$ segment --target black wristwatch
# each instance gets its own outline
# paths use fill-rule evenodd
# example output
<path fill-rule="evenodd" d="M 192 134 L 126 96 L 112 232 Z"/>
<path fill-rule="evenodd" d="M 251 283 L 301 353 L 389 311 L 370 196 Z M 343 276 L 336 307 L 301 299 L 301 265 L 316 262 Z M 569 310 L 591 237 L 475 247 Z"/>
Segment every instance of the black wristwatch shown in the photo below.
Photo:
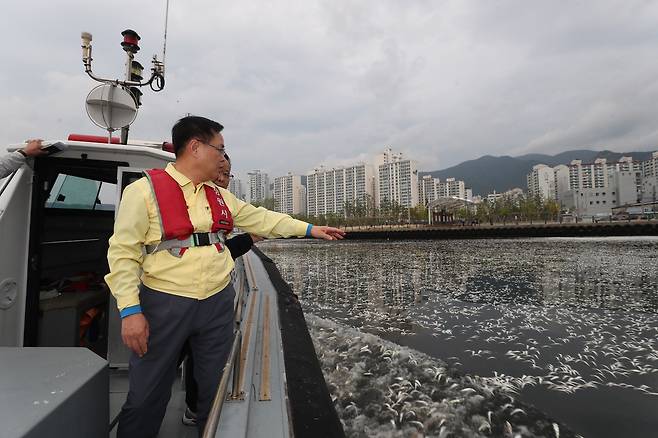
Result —
<path fill-rule="evenodd" d="M 24 156 L 26 158 L 27 158 L 27 154 L 21 149 L 18 149 L 17 152 Z"/>

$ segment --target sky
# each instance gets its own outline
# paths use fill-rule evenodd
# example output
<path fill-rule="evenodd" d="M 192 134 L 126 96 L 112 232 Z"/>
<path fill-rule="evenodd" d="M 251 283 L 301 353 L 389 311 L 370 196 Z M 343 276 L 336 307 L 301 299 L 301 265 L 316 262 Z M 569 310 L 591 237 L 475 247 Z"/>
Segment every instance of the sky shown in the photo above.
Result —
<path fill-rule="evenodd" d="M 213 118 L 223 124 L 226 147 L 236 170 L 264 169 L 272 176 L 307 172 L 320 165 L 335 166 L 367 160 L 388 146 L 418 161 L 419 170 L 439 170 L 484 155 L 555 154 L 569 149 L 658 150 L 658 1 L 540 1 L 342 0 L 264 1 L 170 0 L 166 60 L 166 87 L 160 94 L 144 89 L 143 104 L 131 129 L 131 138 L 168 141 L 172 124 L 187 113 Z M 93 71 L 101 77 L 122 78 L 125 56 L 120 46 L 122 29 L 135 29 L 142 38 L 137 59 L 149 70 L 152 54 L 162 55 L 166 1 L 25 0 L 3 4 L 0 31 L 4 44 L 0 75 L 0 144 L 15 144 L 31 137 L 62 139 L 72 132 L 104 135 L 87 117 L 83 101 L 96 82 L 85 75 L 81 59 L 80 31 L 93 33 Z"/>

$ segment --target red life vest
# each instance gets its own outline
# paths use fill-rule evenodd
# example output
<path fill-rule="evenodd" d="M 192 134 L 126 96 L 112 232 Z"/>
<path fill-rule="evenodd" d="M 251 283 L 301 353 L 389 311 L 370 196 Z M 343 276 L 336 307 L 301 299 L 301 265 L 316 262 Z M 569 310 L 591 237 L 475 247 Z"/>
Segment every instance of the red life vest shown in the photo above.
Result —
<path fill-rule="evenodd" d="M 173 240 L 185 240 L 195 233 L 194 227 L 190 219 L 187 206 L 182 189 L 176 180 L 163 169 L 151 169 L 144 172 L 152 187 L 160 219 L 162 231 L 161 242 Z M 218 189 L 204 184 L 205 193 L 212 215 L 212 224 L 211 233 L 223 232 L 226 236 L 233 230 L 233 221 L 231 213 Z M 189 246 L 181 246 L 179 256 L 181 256 Z M 221 243 L 214 243 L 218 251 L 222 250 Z"/>

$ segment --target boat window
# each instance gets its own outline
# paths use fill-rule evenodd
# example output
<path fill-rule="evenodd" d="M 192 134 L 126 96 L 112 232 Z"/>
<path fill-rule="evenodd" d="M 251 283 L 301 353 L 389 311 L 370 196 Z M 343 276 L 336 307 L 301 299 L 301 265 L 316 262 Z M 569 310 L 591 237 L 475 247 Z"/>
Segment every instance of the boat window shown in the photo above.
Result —
<path fill-rule="evenodd" d="M 115 210 L 114 199 L 116 191 L 116 185 L 95 180 L 64 174 L 59 174 L 56 179 L 46 204 L 46 208 L 58 208 L 92 210 Z"/>

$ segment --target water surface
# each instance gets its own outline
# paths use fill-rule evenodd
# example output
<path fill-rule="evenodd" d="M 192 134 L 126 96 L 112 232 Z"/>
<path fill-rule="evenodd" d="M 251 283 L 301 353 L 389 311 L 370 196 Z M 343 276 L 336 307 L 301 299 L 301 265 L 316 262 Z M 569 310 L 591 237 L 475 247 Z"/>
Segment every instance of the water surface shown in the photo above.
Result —
<path fill-rule="evenodd" d="M 565 423 L 585 437 L 658 436 L 658 296 L 658 238 L 560 239 L 541 239 L 421 241 L 346 241 L 335 244 L 312 241 L 272 241 L 259 245 L 273 259 L 302 302 L 305 311 L 374 334 L 444 360 L 470 374 L 486 377 L 501 377 L 503 383 L 519 391 L 520 398 Z"/>

